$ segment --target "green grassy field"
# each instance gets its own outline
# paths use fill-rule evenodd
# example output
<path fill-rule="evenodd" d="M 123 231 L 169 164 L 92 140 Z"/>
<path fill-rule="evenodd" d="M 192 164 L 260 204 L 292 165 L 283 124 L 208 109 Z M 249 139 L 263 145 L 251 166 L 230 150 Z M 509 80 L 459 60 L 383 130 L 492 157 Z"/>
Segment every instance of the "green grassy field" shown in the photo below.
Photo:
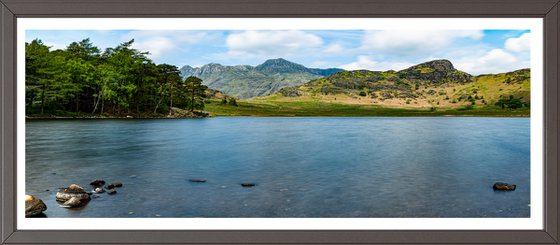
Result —
<path fill-rule="evenodd" d="M 227 105 L 221 104 L 219 100 L 210 100 L 205 106 L 205 111 L 207 111 L 213 116 L 473 116 L 496 117 L 528 117 L 531 109 L 525 108 L 515 110 L 507 109 L 502 109 L 495 107 L 482 107 L 476 106 L 471 109 L 459 108 L 460 109 L 439 108 L 411 109 L 389 108 L 372 105 L 363 105 L 347 104 L 313 101 L 297 102 L 275 101 L 237 101 L 238 106 Z"/>

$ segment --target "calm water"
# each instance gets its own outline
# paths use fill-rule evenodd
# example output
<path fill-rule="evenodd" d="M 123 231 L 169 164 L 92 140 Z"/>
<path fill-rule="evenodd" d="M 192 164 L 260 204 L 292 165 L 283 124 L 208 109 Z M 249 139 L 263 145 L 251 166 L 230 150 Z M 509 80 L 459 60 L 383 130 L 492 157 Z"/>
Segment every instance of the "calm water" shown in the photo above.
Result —
<path fill-rule="evenodd" d="M 530 139 L 528 118 L 317 118 L 218 117 L 209 119 L 103 120 L 58 120 L 26 122 L 26 192 L 44 200 L 48 207 L 46 214 L 50 217 L 528 217 L 530 212 Z M 70 210 L 58 206 L 55 201 L 56 188 L 75 183 L 90 190 L 88 183 L 97 178 L 125 183 L 115 196 L 102 194 L 83 208 Z M 510 192 L 493 192 L 492 185 L 496 180 L 517 183 L 517 190 Z M 245 182 L 257 183 L 254 188 L 244 188 L 239 185 Z M 207 179 L 207 183 L 191 183 L 187 179 Z"/>

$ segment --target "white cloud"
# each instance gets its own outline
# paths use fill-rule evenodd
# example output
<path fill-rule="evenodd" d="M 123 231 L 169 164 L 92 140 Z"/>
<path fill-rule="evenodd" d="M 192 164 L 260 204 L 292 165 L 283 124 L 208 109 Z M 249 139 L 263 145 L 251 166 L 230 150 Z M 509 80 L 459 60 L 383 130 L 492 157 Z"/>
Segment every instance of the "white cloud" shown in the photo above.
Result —
<path fill-rule="evenodd" d="M 122 41 L 127 41 L 131 39 L 135 40 L 132 47 L 143 52 L 149 52 L 151 58 L 159 58 L 166 54 L 176 52 L 180 49 L 186 48 L 190 45 L 206 42 L 217 38 L 204 31 L 179 31 L 157 30 L 143 30 L 141 31 L 132 31 L 121 37 Z"/>
<path fill-rule="evenodd" d="M 530 66 L 529 59 L 522 55 L 512 53 L 504 49 L 492 49 L 486 53 L 482 56 L 478 57 L 472 56 L 463 58 L 457 61 L 455 65 L 457 69 L 462 70 L 475 75 L 489 73 L 497 73 L 506 72 L 519 69 L 528 67 Z"/>
<path fill-rule="evenodd" d="M 521 37 L 514 38 L 510 38 L 505 41 L 505 49 L 515 52 L 520 52 L 529 51 L 530 49 L 530 33 L 525 33 L 520 36 Z"/>
<path fill-rule="evenodd" d="M 339 44 L 335 43 L 328 45 L 324 50 L 324 52 L 334 54 L 344 52 L 345 50 L 343 46 Z"/>
<path fill-rule="evenodd" d="M 480 40 L 483 36 L 483 32 L 478 30 L 461 30 L 457 31 L 453 30 L 383 30 L 381 31 L 368 31 L 366 32 L 362 41 L 362 49 L 378 51 L 385 54 L 407 56 L 419 55 L 432 53 L 447 47 L 456 39 L 465 38 L 475 40 Z"/>
<path fill-rule="evenodd" d="M 133 43 L 132 47 L 143 52 L 148 51 L 150 56 L 153 58 L 157 58 L 160 57 L 167 52 L 171 51 L 176 48 L 175 44 L 171 39 L 164 37 L 155 37 L 146 39 L 141 39 L 138 41 Z"/>
<path fill-rule="evenodd" d="M 358 56 L 356 61 L 351 63 L 340 66 L 339 67 L 346 70 L 358 70 L 363 69 L 376 71 L 397 70 L 401 70 L 409 67 L 415 64 L 404 62 L 399 62 L 383 61 L 381 62 L 372 60 L 371 57 L 362 55 Z"/>
<path fill-rule="evenodd" d="M 296 30 L 290 30 L 286 31 L 246 31 L 230 34 L 226 40 L 226 44 L 229 49 L 228 54 L 234 56 L 245 56 L 278 57 L 285 57 L 289 55 L 301 52 L 303 50 L 309 51 L 309 48 L 315 48 L 320 47 L 323 43 L 322 39 L 319 36 Z"/>

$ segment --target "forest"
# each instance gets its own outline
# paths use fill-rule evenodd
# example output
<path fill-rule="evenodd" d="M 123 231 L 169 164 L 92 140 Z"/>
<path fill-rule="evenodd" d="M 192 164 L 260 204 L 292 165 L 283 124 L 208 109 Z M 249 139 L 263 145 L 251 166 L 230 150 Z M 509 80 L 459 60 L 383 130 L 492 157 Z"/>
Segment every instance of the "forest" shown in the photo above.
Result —
<path fill-rule="evenodd" d="M 192 114 L 204 109 L 204 93 L 207 88 L 199 78 L 192 76 L 182 79 L 178 67 L 168 64 L 156 64 L 147 57 L 148 53 L 131 48 L 134 40 L 124 42 L 113 48 L 108 48 L 103 51 L 93 45 L 89 38 L 78 42 L 73 42 L 64 49 L 53 50 L 38 39 L 25 44 L 26 78 L 26 115 L 54 115 L 81 116 L 85 115 L 118 116 L 136 115 L 146 117 L 172 116 L 177 108 L 183 109 Z"/>

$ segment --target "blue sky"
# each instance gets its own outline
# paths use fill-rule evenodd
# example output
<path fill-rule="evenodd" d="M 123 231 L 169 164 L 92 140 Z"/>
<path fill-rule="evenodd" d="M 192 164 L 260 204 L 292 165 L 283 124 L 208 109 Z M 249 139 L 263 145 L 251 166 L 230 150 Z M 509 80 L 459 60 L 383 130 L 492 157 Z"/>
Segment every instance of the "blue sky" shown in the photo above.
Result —
<path fill-rule="evenodd" d="M 168 63 L 180 67 L 187 65 L 196 67 L 209 63 L 218 63 L 226 65 L 237 65 L 241 64 L 256 65 L 273 58 L 282 58 L 311 67 L 324 68 L 337 67 L 351 70 L 358 69 L 381 70 L 400 70 L 415 64 L 434 59 L 449 59 L 459 69 L 474 74 L 505 72 L 530 66 L 530 32 L 526 30 L 331 30 L 263 30 L 233 31 L 203 30 L 199 31 L 139 30 L 27 30 L 26 35 L 26 42 L 38 38 L 53 49 L 63 49 L 71 42 L 88 38 L 101 50 L 135 38 L 134 48 L 150 52 L 149 57 L 157 63 Z"/>

